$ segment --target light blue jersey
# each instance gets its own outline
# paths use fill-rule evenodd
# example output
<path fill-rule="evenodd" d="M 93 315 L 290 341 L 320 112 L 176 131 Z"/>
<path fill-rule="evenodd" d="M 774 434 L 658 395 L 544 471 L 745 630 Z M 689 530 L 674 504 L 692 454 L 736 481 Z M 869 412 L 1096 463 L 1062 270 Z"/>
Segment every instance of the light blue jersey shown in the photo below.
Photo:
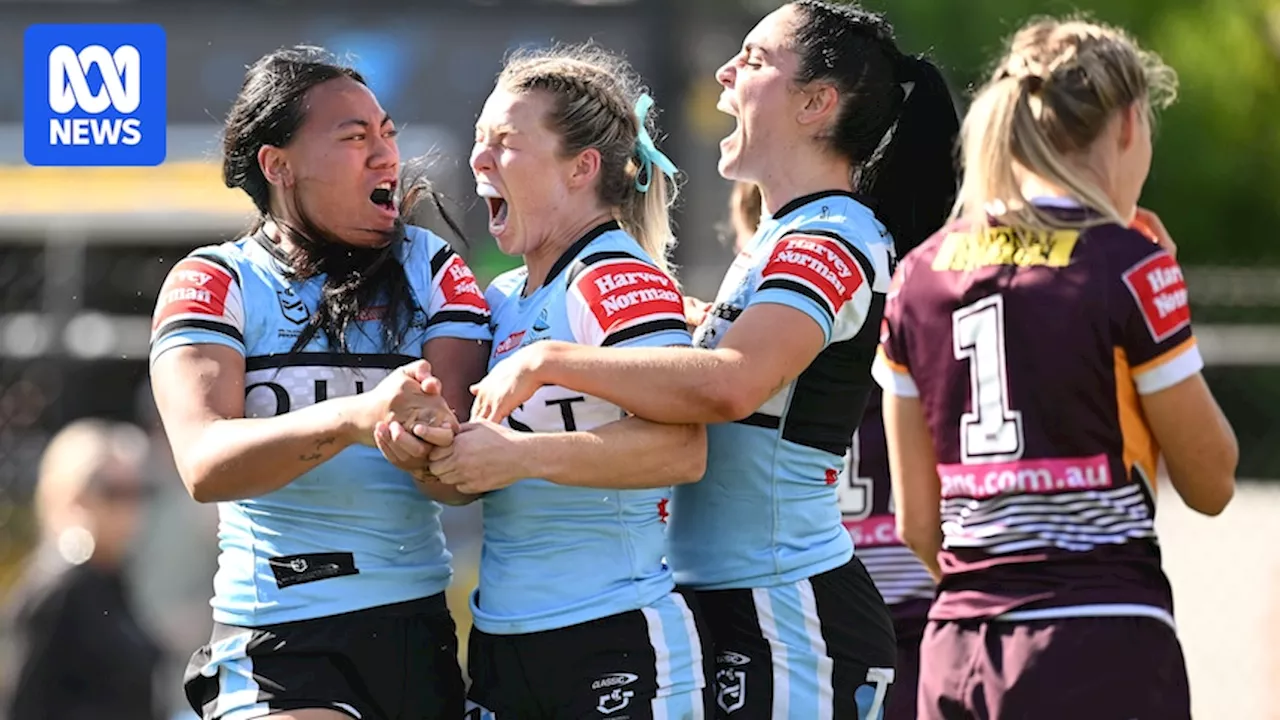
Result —
<path fill-rule="evenodd" d="M 798 198 L 764 221 L 730 268 L 707 318 L 695 333 L 695 345 L 713 349 L 744 310 L 756 304 L 780 304 L 804 313 L 820 326 L 827 344 L 810 366 L 745 420 L 708 426 L 708 466 L 702 481 L 677 487 L 671 505 L 671 561 L 678 583 L 700 589 L 752 588 L 785 585 L 838 567 L 851 559 L 854 547 L 842 524 L 836 489 L 843 458 L 872 384 L 869 373 L 893 262 L 892 238 L 868 209 L 848 193 L 828 192 Z"/>
<path fill-rule="evenodd" d="M 651 606 L 674 589 L 672 574 L 664 562 L 666 508 L 671 489 L 609 490 L 561 486 L 542 479 L 526 479 L 483 497 L 484 536 L 478 588 L 471 601 L 475 627 L 489 634 L 520 634 L 555 629 Z M 490 362 L 491 370 L 521 348 L 541 340 L 560 340 L 584 345 L 625 347 L 688 346 L 692 343 L 684 319 L 682 296 L 673 281 L 654 265 L 638 244 L 614 223 L 606 223 L 581 238 L 555 263 L 543 285 L 524 298 L 526 272 L 523 267 L 498 277 L 487 291 L 495 340 Z M 556 386 L 543 386 L 503 423 L 519 431 L 556 432 L 591 429 L 626 417 L 622 409 L 603 400 Z"/>
<path fill-rule="evenodd" d="M 217 623 L 257 626 L 321 617 L 431 596 L 445 590 L 451 579 L 450 559 L 439 520 L 440 506 L 419 493 L 409 475 L 391 465 L 375 447 L 352 446 L 280 489 L 252 499 L 219 503 L 220 559 L 211 602 Z M 371 389 L 395 368 L 422 357 L 424 343 L 439 336 L 489 341 L 488 308 L 470 270 L 442 239 L 422 228 L 408 227 L 407 238 L 398 248 L 416 307 L 404 341 L 395 353 L 384 353 L 377 341 L 382 308 L 371 308 L 347 336 L 351 353 L 331 353 L 322 332 L 296 353 L 289 352 L 317 307 L 324 276 L 298 282 L 287 280 L 284 259 L 262 233 L 233 242 L 197 249 L 174 267 L 160 293 L 153 321 L 151 359 L 184 345 L 213 344 L 228 347 L 245 356 L 245 417 L 272 417 L 331 398 L 355 394 Z"/>

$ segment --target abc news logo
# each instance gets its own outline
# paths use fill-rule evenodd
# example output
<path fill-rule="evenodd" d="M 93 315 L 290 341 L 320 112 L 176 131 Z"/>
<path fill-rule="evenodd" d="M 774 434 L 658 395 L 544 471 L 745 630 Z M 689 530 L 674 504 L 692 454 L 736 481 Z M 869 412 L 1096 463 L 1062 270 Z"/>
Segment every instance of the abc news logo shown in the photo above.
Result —
<path fill-rule="evenodd" d="M 32 25 L 24 37 L 24 153 L 29 164 L 48 166 L 154 166 L 163 162 L 166 152 L 166 38 L 160 25 L 132 25 Z"/>
<path fill-rule="evenodd" d="M 67 45 L 59 45 L 49 53 L 49 106 L 54 112 L 64 116 L 78 109 L 95 116 L 111 108 L 124 116 L 135 112 L 141 103 L 140 53 L 133 45 L 122 45 L 113 53 L 100 45 L 91 45 L 77 52 Z M 141 120 L 135 117 L 63 117 L 50 119 L 50 145 L 119 144 L 136 145 L 142 140 Z M 95 93 L 89 87 L 86 70 L 95 66 L 101 73 L 101 89 Z"/>

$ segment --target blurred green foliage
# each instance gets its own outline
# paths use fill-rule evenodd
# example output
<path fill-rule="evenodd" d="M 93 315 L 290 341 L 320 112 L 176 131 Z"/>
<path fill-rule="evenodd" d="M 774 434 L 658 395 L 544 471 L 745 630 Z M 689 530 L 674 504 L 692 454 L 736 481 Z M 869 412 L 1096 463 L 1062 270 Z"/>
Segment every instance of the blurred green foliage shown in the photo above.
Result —
<path fill-rule="evenodd" d="M 1180 74 L 1180 100 L 1159 118 L 1155 158 L 1143 202 L 1161 215 L 1180 247 L 1180 260 L 1187 264 L 1280 265 L 1280 242 L 1274 240 L 1280 212 L 1280 0 L 1095 0 L 1085 3 L 1024 0 L 863 0 L 862 6 L 885 13 L 896 29 L 903 49 L 912 52 L 928 51 L 943 67 L 966 103 L 973 83 L 981 81 L 1002 50 L 1003 42 L 1026 20 L 1037 15 L 1061 16 L 1084 12 L 1094 19 L 1127 28 L 1146 48 L 1157 52 Z M 714 4 L 761 15 L 782 3 L 753 0 L 705 0 L 704 9 Z"/>

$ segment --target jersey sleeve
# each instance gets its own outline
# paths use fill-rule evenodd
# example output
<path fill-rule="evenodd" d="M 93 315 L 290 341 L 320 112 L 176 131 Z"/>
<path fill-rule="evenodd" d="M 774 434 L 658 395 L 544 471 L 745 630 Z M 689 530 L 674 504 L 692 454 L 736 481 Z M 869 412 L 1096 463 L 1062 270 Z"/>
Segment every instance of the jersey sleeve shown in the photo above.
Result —
<path fill-rule="evenodd" d="M 872 367 L 872 376 L 884 390 L 900 397 L 919 397 L 919 392 L 910 370 L 906 338 L 902 331 L 903 299 L 902 289 L 904 284 L 907 264 L 905 261 L 895 272 L 886 300 L 884 315 L 881 323 L 880 340 Z"/>
<path fill-rule="evenodd" d="M 1201 371 L 1204 364 L 1192 331 L 1187 289 L 1182 270 L 1174 258 L 1167 251 L 1151 246 L 1150 252 L 1122 272 L 1119 306 L 1120 342 L 1138 394 L 1149 394 L 1168 388 Z"/>
<path fill-rule="evenodd" d="M 600 253 L 585 258 L 572 276 L 567 290 L 565 308 L 575 341 L 583 345 L 630 347 L 691 346 L 691 337 L 684 315 L 683 298 L 672 278 L 652 264 L 621 251 Z"/>
<path fill-rule="evenodd" d="M 425 306 L 427 321 L 424 343 L 440 336 L 472 340 L 490 340 L 490 310 L 483 291 L 469 266 L 443 239 L 425 229 L 414 227 L 409 231 L 410 245 L 405 267 L 411 283 Z"/>
<path fill-rule="evenodd" d="M 845 238 L 835 232 L 810 230 L 795 230 L 779 238 L 761 271 L 761 283 L 749 302 L 748 307 L 765 303 L 780 304 L 802 312 L 814 320 L 823 330 L 824 344 L 851 338 L 860 330 L 870 311 L 875 267 L 866 254 Z"/>
<path fill-rule="evenodd" d="M 231 262 L 214 248 L 196 250 L 174 266 L 161 287 L 153 314 L 150 344 L 150 360 L 154 360 L 167 350 L 186 345 L 215 344 L 233 348 L 243 356 L 246 352 L 244 336 L 245 326 L 245 306 L 242 279 Z"/>

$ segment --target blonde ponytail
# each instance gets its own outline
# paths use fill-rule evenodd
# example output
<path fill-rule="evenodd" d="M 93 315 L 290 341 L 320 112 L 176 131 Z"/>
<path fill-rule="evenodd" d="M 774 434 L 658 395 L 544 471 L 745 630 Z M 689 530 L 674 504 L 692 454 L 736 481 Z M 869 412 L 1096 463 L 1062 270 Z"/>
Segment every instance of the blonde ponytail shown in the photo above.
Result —
<path fill-rule="evenodd" d="M 1115 113 L 1136 102 L 1145 103 L 1144 112 L 1169 104 L 1176 94 L 1176 75 L 1156 55 L 1142 50 L 1122 30 L 1078 20 L 1042 19 L 1031 22 L 1014 36 L 1009 50 L 989 82 L 979 90 L 962 124 L 961 137 L 964 177 L 951 215 L 984 224 L 990 216 L 1002 225 L 1035 231 L 1105 222 L 1126 223 L 1108 196 L 1072 159 L 1088 150 Z M 1020 174 L 1025 171 L 1061 189 L 1102 217 L 1073 221 L 1043 212 L 1022 195 Z"/>
<path fill-rule="evenodd" d="M 662 172 L 654 172 L 646 191 L 633 190 L 619 209 L 617 219 L 623 229 L 631 235 L 661 270 L 674 278 L 675 268 L 671 260 L 671 254 L 677 241 L 671 228 L 670 209 L 676 189 L 675 183 Z M 636 164 L 636 173 L 645 172 Z"/>

